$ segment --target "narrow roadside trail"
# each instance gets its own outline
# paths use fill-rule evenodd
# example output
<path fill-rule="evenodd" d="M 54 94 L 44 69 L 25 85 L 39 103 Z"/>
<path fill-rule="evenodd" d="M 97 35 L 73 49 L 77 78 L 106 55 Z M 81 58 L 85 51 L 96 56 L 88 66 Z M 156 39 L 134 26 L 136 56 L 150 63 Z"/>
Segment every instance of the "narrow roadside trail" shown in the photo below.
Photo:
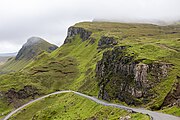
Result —
<path fill-rule="evenodd" d="M 77 92 L 69 90 L 63 90 L 65 91 L 60 91 L 52 93 L 36 99 L 31 101 L 16 109 L 3 118 L 2 120 L 7 120 L 14 114 L 30 104 L 43 99 L 48 97 L 52 95 L 60 94 L 65 93 L 69 93 L 71 92 L 80 96 L 84 97 L 97 103 L 105 106 L 109 106 L 118 108 L 123 109 L 129 111 L 130 111 L 146 114 L 150 116 L 152 118 L 150 119 L 157 120 L 180 120 L 180 117 L 178 117 L 171 115 L 166 114 L 157 112 L 144 109 L 140 108 L 135 108 L 127 107 L 122 105 L 110 103 L 103 101 L 91 96 L 86 95 L 82 93 Z"/>

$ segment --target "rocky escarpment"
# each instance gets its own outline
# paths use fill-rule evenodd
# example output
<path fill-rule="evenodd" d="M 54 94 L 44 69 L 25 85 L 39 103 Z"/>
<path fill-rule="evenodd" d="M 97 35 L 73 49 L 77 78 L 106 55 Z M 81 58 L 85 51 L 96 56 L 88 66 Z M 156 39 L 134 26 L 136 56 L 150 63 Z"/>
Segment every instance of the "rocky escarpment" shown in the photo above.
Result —
<path fill-rule="evenodd" d="M 38 90 L 38 89 L 32 86 L 28 85 L 29 86 L 24 86 L 24 88 L 19 90 L 20 91 L 17 91 L 13 88 L 4 93 L 2 93 L 2 96 L 5 96 L 6 100 L 7 98 L 8 103 L 13 105 L 14 107 L 18 107 L 22 105 L 21 101 L 24 99 L 24 100 L 28 98 L 30 99 L 34 99 L 35 97 L 35 96 L 39 95 Z"/>
<path fill-rule="evenodd" d="M 65 38 L 64 44 L 69 43 L 71 43 L 73 39 L 73 37 L 77 36 L 75 35 L 80 35 L 80 37 L 82 40 L 83 41 L 87 40 L 88 38 L 89 40 L 90 35 L 91 37 L 92 32 L 87 30 L 83 28 L 77 27 L 71 27 L 67 29 L 69 30 L 68 31 L 66 39 Z"/>
<path fill-rule="evenodd" d="M 41 38 L 37 37 L 32 37 L 27 40 L 27 41 L 22 47 L 15 58 L 15 60 L 28 59 L 28 60 L 33 58 L 37 56 L 37 55 L 43 51 L 50 52 L 51 52 L 58 48 L 57 46 L 49 43 Z"/>
<path fill-rule="evenodd" d="M 98 43 L 98 48 L 101 49 L 112 47 L 112 46 L 117 45 L 118 42 L 115 40 L 116 39 L 112 37 L 102 36 Z"/>
<path fill-rule="evenodd" d="M 134 104 L 136 105 L 144 103 L 148 103 L 152 98 L 156 96 L 156 92 L 151 89 L 167 76 L 168 70 L 168 69 L 172 65 L 165 63 L 156 63 L 146 64 L 142 63 L 142 60 L 135 60 L 135 55 L 131 55 L 131 56 L 126 54 L 126 46 L 118 46 L 120 47 L 116 47 L 111 51 L 104 52 L 102 59 L 97 63 L 96 70 L 96 76 L 98 80 L 100 89 L 99 93 L 99 97 L 103 99 L 109 100 L 112 99 L 119 99 L 120 101 L 124 101 L 128 104 Z"/>
<path fill-rule="evenodd" d="M 176 105 L 179 107 L 180 107 L 180 78 L 178 75 L 177 78 L 178 82 L 174 84 L 174 85 L 173 89 L 169 92 L 164 101 L 161 107 L 167 106 L 171 106 L 169 107 Z"/>

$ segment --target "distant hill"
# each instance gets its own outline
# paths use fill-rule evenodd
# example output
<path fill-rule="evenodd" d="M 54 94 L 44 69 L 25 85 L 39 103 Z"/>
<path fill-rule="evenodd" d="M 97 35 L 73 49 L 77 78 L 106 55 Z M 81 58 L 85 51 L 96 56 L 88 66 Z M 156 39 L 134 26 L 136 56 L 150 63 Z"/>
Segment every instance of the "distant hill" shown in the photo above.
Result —
<path fill-rule="evenodd" d="M 15 53 L 0 53 L 0 57 L 12 57 L 17 55 L 17 52 L 13 52 Z"/>
<path fill-rule="evenodd" d="M 31 37 L 33 38 L 29 38 L 27 41 L 22 47 L 15 58 L 15 60 L 19 60 L 24 59 L 29 60 L 35 57 L 42 52 L 44 52 L 44 51 L 49 53 L 53 51 L 58 48 L 56 45 L 51 44 L 44 40 L 38 37 Z"/>
<path fill-rule="evenodd" d="M 25 44 L 24 44 L 15 57 L 6 62 L 3 66 L 0 67 L 1 69 L 0 71 L 2 72 L 17 71 L 22 69 L 23 68 L 35 59 L 35 57 L 39 55 L 40 54 L 45 52 L 50 53 L 59 47 L 56 47 L 58 46 L 49 43 L 41 38 L 37 37 L 33 37 L 29 38 Z M 17 53 L 12 53 L 10 54 L 0 54 L 3 56 L 14 55 Z"/>
<path fill-rule="evenodd" d="M 0 65 L 3 65 L 6 61 L 12 57 L 14 57 L 18 54 L 16 53 L 1 53 L 0 56 Z"/>
<path fill-rule="evenodd" d="M 2 65 L 10 58 L 12 57 L 8 56 L 0 56 L 0 65 Z"/>

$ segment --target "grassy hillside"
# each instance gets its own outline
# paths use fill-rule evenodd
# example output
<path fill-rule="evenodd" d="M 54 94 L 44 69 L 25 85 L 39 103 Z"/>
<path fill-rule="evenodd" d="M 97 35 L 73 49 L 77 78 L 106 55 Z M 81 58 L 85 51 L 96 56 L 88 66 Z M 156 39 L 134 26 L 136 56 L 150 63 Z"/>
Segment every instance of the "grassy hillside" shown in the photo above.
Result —
<path fill-rule="evenodd" d="M 82 22 L 84 23 L 79 23 L 73 26 L 74 31 L 67 37 L 65 44 L 51 53 L 45 52 L 40 53 L 34 60 L 26 63 L 22 61 L 21 62 L 23 70 L 20 72 L 6 74 L 0 76 L 0 92 L 5 93 L 13 87 L 17 93 L 25 86 L 30 85 L 38 89 L 39 95 L 46 94 L 57 90 L 70 89 L 82 92 L 90 95 L 97 96 L 100 90 L 100 79 L 97 78 L 97 69 L 96 71 L 97 64 L 102 58 L 106 59 L 103 54 L 106 52 L 110 53 L 114 51 L 115 47 L 122 46 L 126 47 L 125 51 L 123 51 L 123 55 L 126 58 L 132 57 L 134 61 L 140 61 L 141 64 L 153 65 L 156 63 L 167 63 L 172 66 L 168 69 L 168 76 L 164 78 L 156 80 L 152 75 L 148 76 L 150 81 L 152 80 L 156 84 L 151 88 L 152 98 L 147 97 L 147 101 L 143 98 L 135 98 L 135 101 L 139 101 L 141 106 L 149 108 L 160 108 L 164 102 L 166 96 L 170 93 L 174 94 L 173 90 L 177 90 L 174 84 L 179 82 L 178 77 L 179 77 L 180 65 L 180 27 L 179 25 L 167 26 L 159 26 L 148 24 L 132 24 L 118 23 L 96 22 Z M 110 70 L 106 77 L 111 81 L 106 84 L 105 89 L 109 96 L 111 101 L 118 101 L 116 94 L 119 88 L 117 82 L 119 82 L 119 77 L 111 76 Z M 14 106 L 15 108 L 15 103 L 21 104 L 32 98 L 31 96 L 23 99 L 16 98 L 11 104 L 11 107 L 5 105 L 0 111 L 2 113 L 6 113 Z M 9 97 L 4 95 L 0 100 L 0 105 Z M 119 59 L 112 61 L 112 63 L 118 61 L 121 56 L 114 56 Z M 17 66 L 13 64 L 8 66 L 16 68 Z M 43 114 L 47 111 L 41 111 Z M 111 42 L 104 41 L 104 39 L 109 41 Z"/>
<path fill-rule="evenodd" d="M 100 105 L 94 102 L 73 94 L 72 93 L 68 93 L 68 94 L 52 96 L 43 100 L 37 102 L 30 105 L 12 117 L 10 120 L 32 120 L 30 119 L 43 120 L 55 119 L 58 120 L 74 120 L 81 119 L 85 120 L 104 119 L 113 119 L 113 120 L 122 118 L 129 117 L 133 120 L 137 120 L 141 119 L 145 120 L 149 120 L 148 116 L 137 113 L 129 113 L 126 111 L 111 107 L 108 107 Z"/>

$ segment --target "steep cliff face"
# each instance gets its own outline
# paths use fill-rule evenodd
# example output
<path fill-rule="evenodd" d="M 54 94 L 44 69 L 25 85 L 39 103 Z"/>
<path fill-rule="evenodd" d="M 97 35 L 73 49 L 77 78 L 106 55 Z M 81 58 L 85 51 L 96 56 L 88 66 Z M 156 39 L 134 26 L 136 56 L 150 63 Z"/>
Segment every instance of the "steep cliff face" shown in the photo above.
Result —
<path fill-rule="evenodd" d="M 165 99 L 161 107 L 168 106 L 170 107 L 176 105 L 179 107 L 180 107 L 180 78 L 178 75 L 177 78 L 178 82 L 174 85 L 174 89 L 170 92 L 168 94 L 165 98 Z"/>
<path fill-rule="evenodd" d="M 112 37 L 102 36 L 100 40 L 98 42 L 98 48 L 103 49 L 111 47 L 115 45 L 117 45 L 118 42 L 115 40 L 116 39 Z"/>
<path fill-rule="evenodd" d="M 87 30 L 83 28 L 77 27 L 70 27 L 68 30 L 67 36 L 64 42 L 64 44 L 69 43 L 71 43 L 73 39 L 72 38 L 77 35 L 80 35 L 80 37 L 82 40 L 83 41 L 87 40 L 90 36 L 91 36 L 92 32 Z"/>
<path fill-rule="evenodd" d="M 100 89 L 99 93 L 99 97 L 107 100 L 114 99 L 118 98 L 119 100 L 124 101 L 128 104 L 134 104 L 136 105 L 144 103 L 148 103 L 156 94 L 156 92 L 151 89 L 163 79 L 167 76 L 168 70 L 168 69 L 172 65 L 165 63 L 156 63 L 146 64 L 142 63 L 142 60 L 135 60 L 135 55 L 132 56 L 126 55 L 126 46 L 118 46 L 120 47 L 115 47 L 112 51 L 108 51 L 104 53 L 102 59 L 97 63 L 96 70 L 96 75 L 99 82 Z"/>

